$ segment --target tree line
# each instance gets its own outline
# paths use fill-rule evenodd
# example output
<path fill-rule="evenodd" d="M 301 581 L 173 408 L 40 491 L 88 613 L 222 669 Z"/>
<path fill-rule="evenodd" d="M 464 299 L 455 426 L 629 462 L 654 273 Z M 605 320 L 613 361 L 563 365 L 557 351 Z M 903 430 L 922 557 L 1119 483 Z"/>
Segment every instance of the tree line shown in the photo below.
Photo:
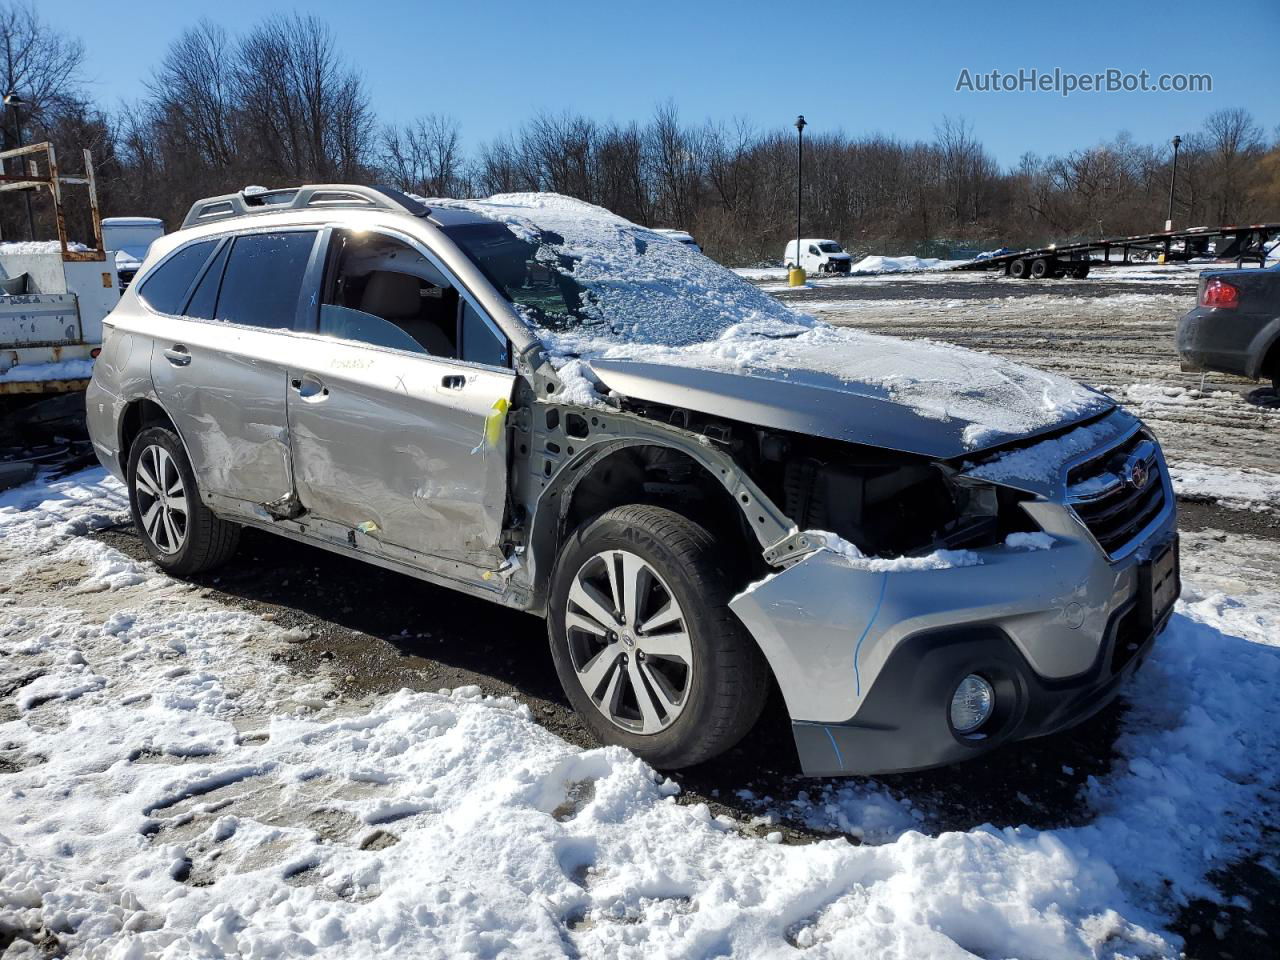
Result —
<path fill-rule="evenodd" d="M 0 64 L 6 91 L 17 92 L 27 107 L 4 113 L 3 144 L 52 140 L 66 168 L 78 169 L 81 147 L 94 151 L 103 215 L 159 215 L 174 229 L 194 199 L 250 185 L 280 186 L 309 182 L 386 183 L 423 196 L 483 196 L 500 192 L 542 190 L 577 196 L 645 225 L 691 230 L 709 254 L 731 265 L 777 260 L 795 228 L 796 134 L 792 128 L 761 129 L 742 119 L 687 122 L 673 103 L 659 104 L 646 122 L 601 120 L 567 112 L 539 114 L 505 136 L 467 148 L 459 119 L 437 112 L 398 125 L 380 122 L 363 77 L 342 55 L 334 32 L 316 16 L 272 16 L 236 35 L 209 21 L 198 22 L 170 45 L 153 69 L 141 100 L 110 112 L 83 92 L 83 45 L 46 25 L 30 4 L 0 3 Z M 1169 145 L 1138 143 L 1126 134 L 1061 155 L 1025 154 L 1013 169 L 1001 168 L 965 120 L 943 117 L 930 140 L 904 140 L 881 134 L 813 133 L 805 137 L 804 233 L 838 240 L 853 252 L 950 256 L 961 250 L 1024 246 L 1162 229 L 1172 173 Z M 1179 226 L 1280 220 L 1280 129 L 1266 132 L 1246 110 L 1223 108 L 1181 138 L 1173 216 Z M 0 237 L 23 238 L 26 214 L 10 201 L 0 206 Z M 39 199 L 36 212 L 41 237 L 52 236 L 49 203 Z M 83 237 L 88 225 L 80 205 L 71 204 L 71 228 Z"/>

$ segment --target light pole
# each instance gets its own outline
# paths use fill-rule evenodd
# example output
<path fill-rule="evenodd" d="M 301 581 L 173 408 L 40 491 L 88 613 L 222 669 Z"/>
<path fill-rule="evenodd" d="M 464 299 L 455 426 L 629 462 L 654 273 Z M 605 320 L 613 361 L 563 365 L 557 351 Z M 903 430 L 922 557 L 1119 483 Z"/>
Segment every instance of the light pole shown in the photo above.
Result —
<path fill-rule="evenodd" d="M 23 147 L 21 129 L 20 108 L 27 105 L 16 92 L 11 91 L 3 96 L 3 104 L 13 111 L 14 122 L 15 148 Z M 32 209 L 30 191 L 23 190 L 29 234 L 28 239 L 33 241 L 36 239 Z M 21 174 L 24 166 L 23 160 L 20 156 L 17 160 L 18 173 Z"/>
<path fill-rule="evenodd" d="M 1166 231 L 1172 230 L 1173 216 L 1173 210 L 1175 191 L 1177 166 L 1178 152 L 1181 142 L 1180 136 L 1175 135 L 1171 142 L 1173 149 L 1173 156 L 1167 218 L 1165 227 Z"/>
<path fill-rule="evenodd" d="M 803 164 L 803 130 L 806 125 L 805 117 L 799 114 L 794 124 L 797 130 L 798 137 L 797 144 L 797 217 L 796 240 L 796 255 L 794 265 L 789 274 L 789 286 L 804 286 L 806 278 L 805 270 L 801 267 L 801 235 Z"/>

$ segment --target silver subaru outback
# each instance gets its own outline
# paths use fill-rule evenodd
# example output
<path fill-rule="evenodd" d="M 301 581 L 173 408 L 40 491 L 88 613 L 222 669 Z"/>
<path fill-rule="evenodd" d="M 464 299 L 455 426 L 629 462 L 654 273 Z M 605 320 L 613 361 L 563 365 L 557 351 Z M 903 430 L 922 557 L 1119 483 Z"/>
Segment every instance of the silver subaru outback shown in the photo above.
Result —
<path fill-rule="evenodd" d="M 816 775 L 883 773 L 946 764 L 1072 726 L 1104 706 L 1146 657 L 1179 592 L 1174 496 L 1159 445 L 1141 423 L 1101 394 L 1061 378 L 944 344 L 902 341 L 833 327 L 794 311 L 687 246 L 590 205 L 551 194 L 511 194 L 480 201 L 421 200 L 385 188 L 319 185 L 209 197 L 194 204 L 180 231 L 159 240 L 111 316 L 86 402 L 98 458 L 127 485 L 136 527 L 155 563 L 181 577 L 227 562 L 243 527 L 255 527 L 547 618 L 552 657 L 569 699 L 601 742 L 623 745 L 659 767 L 691 766 L 733 746 L 753 727 L 773 684 L 786 702 L 802 769 Z"/>

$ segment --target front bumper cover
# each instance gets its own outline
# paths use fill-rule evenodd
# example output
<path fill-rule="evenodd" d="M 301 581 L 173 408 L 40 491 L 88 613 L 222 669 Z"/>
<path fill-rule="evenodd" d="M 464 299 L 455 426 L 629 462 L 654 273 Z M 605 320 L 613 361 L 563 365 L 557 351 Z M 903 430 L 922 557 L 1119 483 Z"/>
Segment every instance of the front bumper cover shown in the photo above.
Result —
<path fill-rule="evenodd" d="M 1110 703 L 1147 658 L 1160 631 L 1167 625 L 1172 609 L 1156 620 L 1146 618 L 1136 597 L 1114 613 L 1094 664 L 1083 676 L 1055 682 L 1039 676 L 1000 628 L 980 626 L 915 635 L 897 647 L 856 718 L 841 724 L 793 722 L 793 732 L 802 769 L 809 776 L 871 775 L 926 769 L 959 762 L 988 752 L 1005 743 L 1057 733 L 1085 721 Z M 948 721 L 947 704 L 962 677 L 978 671 L 996 687 L 996 711 L 980 738 L 967 738 L 954 732 Z"/>
<path fill-rule="evenodd" d="M 1171 486 L 1161 463 L 1168 501 L 1158 518 L 1121 560 L 1109 560 L 1065 505 L 1043 504 L 1036 518 L 1056 539 L 1051 549 L 1024 551 L 999 547 L 979 551 L 980 565 L 887 573 L 853 567 L 828 550 L 819 550 L 733 599 L 731 606 L 764 651 L 788 705 L 803 771 L 814 776 L 888 773 L 944 765 L 981 754 L 1005 742 L 1048 734 L 1079 723 L 1107 704 L 1144 658 L 1170 614 L 1150 612 L 1149 562 L 1176 543 L 1176 519 Z M 990 677 L 996 686 L 997 714 L 980 739 L 958 737 L 950 727 L 947 708 L 956 685 L 970 671 Z"/>

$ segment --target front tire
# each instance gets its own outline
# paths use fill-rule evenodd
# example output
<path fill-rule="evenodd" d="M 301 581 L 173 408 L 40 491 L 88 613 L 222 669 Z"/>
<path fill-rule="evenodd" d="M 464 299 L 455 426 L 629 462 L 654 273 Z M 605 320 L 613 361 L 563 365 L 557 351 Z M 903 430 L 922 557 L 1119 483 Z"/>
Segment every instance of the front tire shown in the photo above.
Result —
<path fill-rule="evenodd" d="M 597 740 L 627 748 L 658 768 L 674 769 L 698 764 L 731 748 L 750 730 L 762 711 L 768 693 L 768 669 L 760 652 L 727 605 L 737 586 L 720 557 L 724 552 L 706 529 L 674 511 L 650 505 L 631 505 L 611 509 L 577 530 L 563 548 L 554 573 L 548 626 L 553 661 L 567 697 Z"/>
<path fill-rule="evenodd" d="M 152 560 L 165 571 L 177 576 L 187 576 L 215 568 L 228 560 L 237 548 L 240 527 L 215 516 L 201 500 L 192 469 L 181 441 L 170 428 L 158 426 L 143 430 L 130 446 L 127 476 L 131 511 L 138 534 Z"/>

